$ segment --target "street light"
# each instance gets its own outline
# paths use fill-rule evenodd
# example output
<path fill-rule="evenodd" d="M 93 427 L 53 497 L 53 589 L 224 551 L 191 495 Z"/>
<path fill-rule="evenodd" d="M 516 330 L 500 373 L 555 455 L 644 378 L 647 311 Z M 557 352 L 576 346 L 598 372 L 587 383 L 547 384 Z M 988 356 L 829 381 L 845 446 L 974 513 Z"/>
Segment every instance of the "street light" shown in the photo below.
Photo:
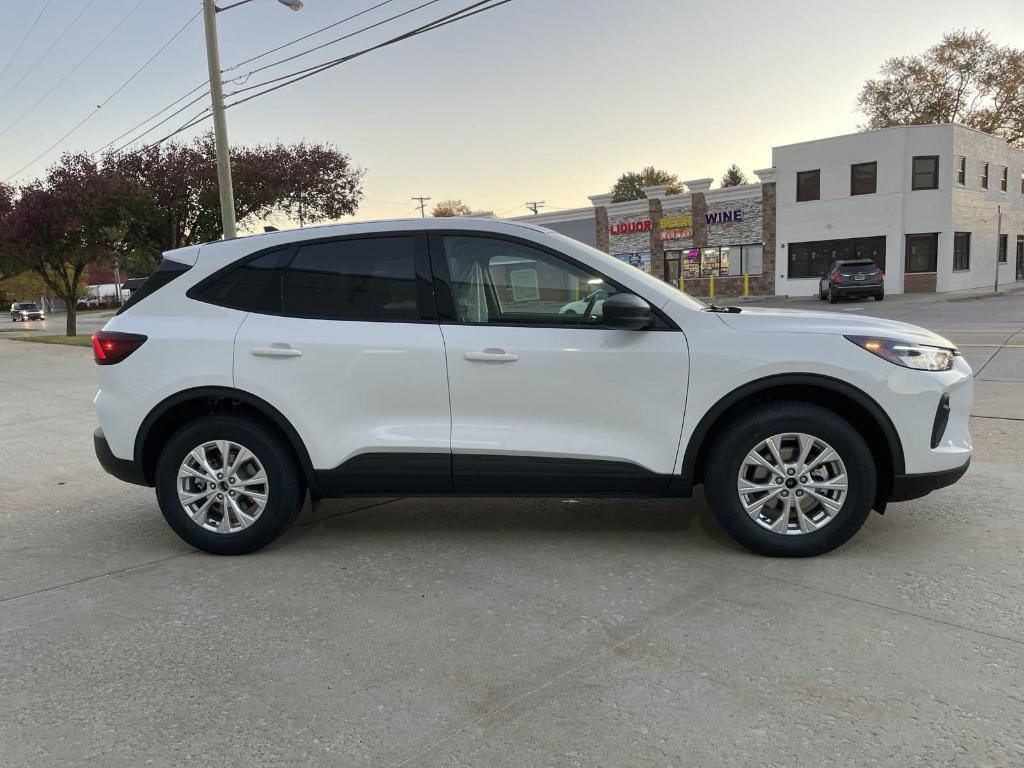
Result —
<path fill-rule="evenodd" d="M 216 14 L 252 2 L 252 0 L 241 0 L 221 7 L 217 6 L 215 0 L 203 0 L 203 7 L 212 113 L 213 118 L 217 161 L 219 194 L 224 238 L 229 239 L 236 237 L 237 233 L 224 100 L 216 23 Z M 300 11 L 303 7 L 303 0 L 278 0 L 279 3 L 293 11 Z"/>

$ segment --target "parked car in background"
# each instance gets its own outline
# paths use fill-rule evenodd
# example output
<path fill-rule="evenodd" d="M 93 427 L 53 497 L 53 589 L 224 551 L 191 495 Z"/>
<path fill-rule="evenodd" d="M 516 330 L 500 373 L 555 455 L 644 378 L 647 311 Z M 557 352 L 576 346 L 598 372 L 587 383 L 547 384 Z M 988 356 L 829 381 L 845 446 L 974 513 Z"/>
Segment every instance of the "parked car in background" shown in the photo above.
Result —
<path fill-rule="evenodd" d="M 874 262 L 868 259 L 859 260 L 838 260 L 833 262 L 828 271 L 819 281 L 819 299 L 835 303 L 841 298 L 861 298 L 871 296 L 878 302 L 884 299 L 884 273 Z"/>
<path fill-rule="evenodd" d="M 702 483 L 715 517 L 734 538 L 757 553 L 781 556 L 815 556 L 843 544 L 871 512 L 958 481 L 971 461 L 972 370 L 950 341 L 921 327 L 886 319 L 794 310 L 710 306 L 605 253 L 536 225 L 469 218 L 438 218 L 325 226 L 239 238 L 171 251 L 144 286 L 92 339 L 100 380 L 94 448 L 104 470 L 125 481 L 155 487 L 159 507 L 171 527 L 194 547 L 222 555 L 250 552 L 278 538 L 294 520 L 308 492 L 313 501 L 333 496 L 688 496 Z M 582 295 L 590 306 L 574 317 L 563 310 Z"/>
<path fill-rule="evenodd" d="M 44 320 L 45 316 L 43 310 L 36 303 L 30 302 L 18 302 L 12 304 L 10 309 L 13 322 L 36 320 Z"/>
<path fill-rule="evenodd" d="M 100 300 L 95 297 L 83 297 L 78 299 L 76 305 L 78 309 L 86 309 L 97 308 L 101 306 Z"/>

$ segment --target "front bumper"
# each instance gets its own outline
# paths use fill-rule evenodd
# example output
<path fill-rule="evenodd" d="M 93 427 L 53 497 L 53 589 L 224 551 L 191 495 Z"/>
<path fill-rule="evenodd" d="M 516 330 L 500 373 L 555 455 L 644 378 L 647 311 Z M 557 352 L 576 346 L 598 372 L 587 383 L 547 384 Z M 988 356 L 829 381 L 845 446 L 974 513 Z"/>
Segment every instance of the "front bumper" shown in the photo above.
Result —
<path fill-rule="evenodd" d="M 888 501 L 893 502 L 905 501 L 922 497 L 935 490 L 954 484 L 965 474 L 970 464 L 970 457 L 967 462 L 959 467 L 952 469 L 926 473 L 894 476 L 893 485 Z"/>
<path fill-rule="evenodd" d="M 107 473 L 122 481 L 136 485 L 151 486 L 144 474 L 140 465 L 133 460 L 121 459 L 115 456 L 112 452 L 101 428 L 97 428 L 94 432 L 94 447 L 97 458 L 100 464 Z"/>

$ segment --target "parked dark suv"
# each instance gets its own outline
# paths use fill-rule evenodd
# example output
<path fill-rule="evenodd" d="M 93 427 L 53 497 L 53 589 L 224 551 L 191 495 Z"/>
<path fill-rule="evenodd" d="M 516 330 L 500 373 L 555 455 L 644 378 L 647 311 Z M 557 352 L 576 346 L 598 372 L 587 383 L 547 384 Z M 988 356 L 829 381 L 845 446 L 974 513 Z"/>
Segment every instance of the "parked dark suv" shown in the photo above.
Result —
<path fill-rule="evenodd" d="M 841 298 L 857 298 L 871 296 L 878 302 L 884 299 L 884 273 L 872 260 L 841 260 L 833 262 L 828 271 L 819 279 L 819 300 L 827 299 L 834 304 Z"/>

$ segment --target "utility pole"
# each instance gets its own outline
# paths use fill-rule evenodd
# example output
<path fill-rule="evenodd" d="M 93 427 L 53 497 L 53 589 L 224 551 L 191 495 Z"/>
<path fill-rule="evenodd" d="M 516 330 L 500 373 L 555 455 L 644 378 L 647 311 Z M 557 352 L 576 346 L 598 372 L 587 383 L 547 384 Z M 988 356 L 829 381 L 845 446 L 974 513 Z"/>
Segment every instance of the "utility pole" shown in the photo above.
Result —
<path fill-rule="evenodd" d="M 431 197 L 415 196 L 410 199 L 418 202 L 419 207 L 421 212 L 421 218 L 425 218 L 425 207 L 427 201 L 431 200 Z"/>
<path fill-rule="evenodd" d="M 237 235 L 230 159 L 218 42 L 216 15 L 218 11 L 214 0 L 203 0 L 203 9 L 208 65 L 210 92 L 216 149 L 219 195 L 224 239 L 233 239 Z"/>
<path fill-rule="evenodd" d="M 1000 256 L 1001 241 L 1002 237 L 1001 224 L 1001 205 L 997 207 L 997 217 L 996 252 L 995 274 L 994 285 L 994 292 L 998 292 Z"/>
<path fill-rule="evenodd" d="M 538 214 L 540 208 L 545 207 L 545 201 L 532 201 L 524 203 L 526 207 L 531 210 L 534 215 Z"/>

